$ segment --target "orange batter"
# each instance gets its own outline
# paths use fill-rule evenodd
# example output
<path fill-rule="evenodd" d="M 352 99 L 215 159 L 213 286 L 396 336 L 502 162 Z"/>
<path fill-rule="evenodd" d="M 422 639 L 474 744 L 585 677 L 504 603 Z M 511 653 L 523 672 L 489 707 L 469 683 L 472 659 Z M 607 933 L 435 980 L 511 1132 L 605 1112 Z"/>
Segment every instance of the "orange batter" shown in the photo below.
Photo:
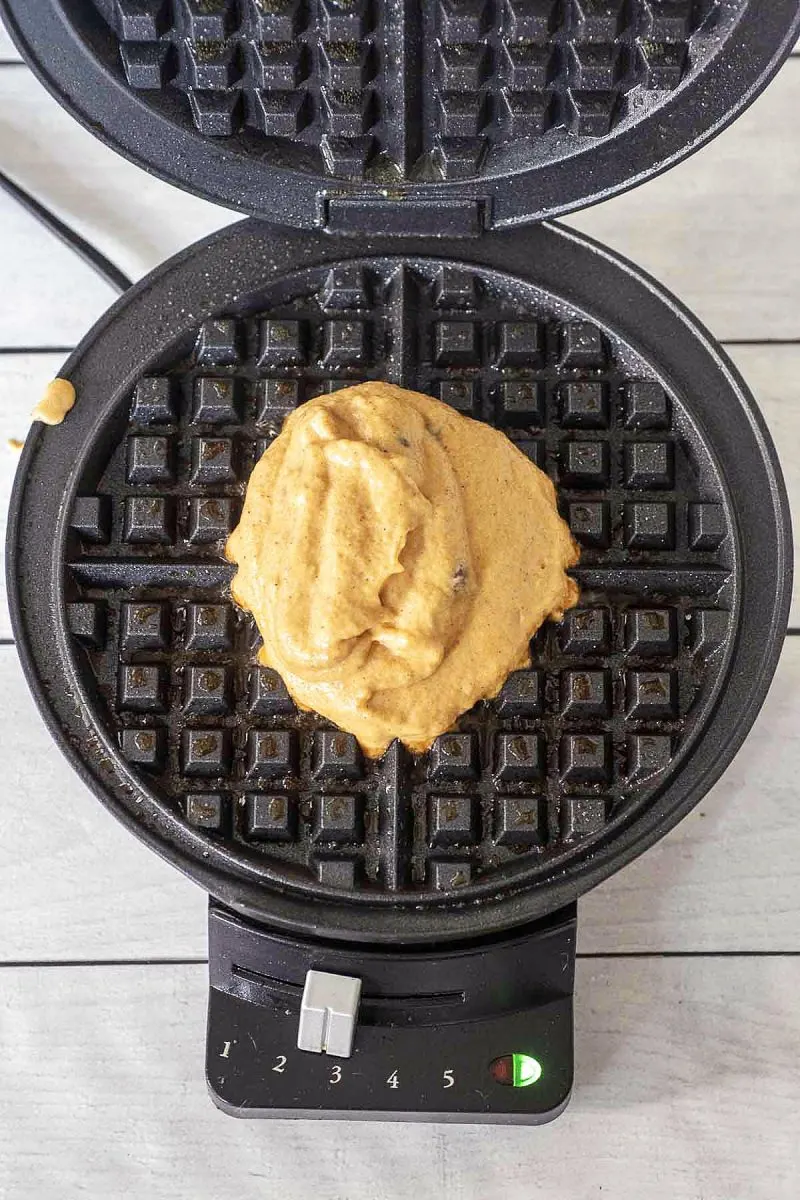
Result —
<path fill-rule="evenodd" d="M 356 736 L 367 755 L 378 756 L 397 737 L 416 752 L 425 749 L 479 699 L 495 695 L 511 671 L 529 664 L 529 640 L 544 621 L 576 603 L 578 590 L 564 570 L 577 561 L 578 551 L 557 511 L 553 484 L 503 434 L 427 396 L 382 383 L 365 383 L 310 401 L 294 412 L 252 471 L 240 524 L 227 541 L 226 556 L 239 566 L 231 588 L 234 599 L 254 615 L 264 642 L 259 660 L 277 671 L 300 707 L 315 710 Z"/>

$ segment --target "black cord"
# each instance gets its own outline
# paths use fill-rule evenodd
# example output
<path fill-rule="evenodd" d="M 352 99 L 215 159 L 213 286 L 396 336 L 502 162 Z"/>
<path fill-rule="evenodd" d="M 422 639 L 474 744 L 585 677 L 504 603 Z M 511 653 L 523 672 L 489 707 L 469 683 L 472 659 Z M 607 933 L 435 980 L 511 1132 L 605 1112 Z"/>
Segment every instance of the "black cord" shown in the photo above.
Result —
<path fill-rule="evenodd" d="M 16 200 L 52 233 L 77 254 L 101 276 L 104 280 L 121 293 L 127 291 L 132 285 L 132 281 L 99 251 L 2 172 L 0 172 L 0 187 Z"/>

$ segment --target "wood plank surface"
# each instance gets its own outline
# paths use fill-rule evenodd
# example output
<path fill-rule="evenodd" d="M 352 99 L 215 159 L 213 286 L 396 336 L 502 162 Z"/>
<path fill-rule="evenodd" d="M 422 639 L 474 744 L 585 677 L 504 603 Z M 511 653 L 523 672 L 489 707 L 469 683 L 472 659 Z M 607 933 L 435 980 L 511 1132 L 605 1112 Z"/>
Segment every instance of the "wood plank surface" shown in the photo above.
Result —
<path fill-rule="evenodd" d="M 0 647 L 0 687 L 6 718 L 0 725 L 0 760 L 4 765 L 7 799 L 0 807 L 0 869 L 3 903 L 0 913 L 0 961 L 17 961 L 202 957 L 206 954 L 205 895 L 126 832 L 102 807 L 62 758 L 31 701 L 12 646 Z M 693 813 L 645 855 L 581 900 L 578 947 L 582 953 L 630 951 L 800 951 L 800 861 L 797 854 L 797 779 L 800 775 L 800 637 L 788 640 L 773 690 L 752 734 L 728 772 Z"/>
<path fill-rule="evenodd" d="M 16 64 L 20 62 L 20 56 L 12 40 L 5 27 L 0 17 L 0 66 L 7 64 Z"/>
<path fill-rule="evenodd" d="M 135 280 L 182 248 L 236 219 L 235 213 L 195 198 L 158 180 L 110 150 L 66 113 L 27 69 L 0 69 L 0 157 L 1 169 L 90 241 Z M 14 303 L 0 305 L 0 348 L 74 345 L 115 298 L 115 292 L 67 249 L 51 236 L 12 199 L 0 193 L 0 226 L 2 230 L 4 295 L 14 296 Z"/>
<path fill-rule="evenodd" d="M 791 515 L 795 528 L 793 598 L 789 626 L 794 629 L 800 628 L 800 501 L 800 391 L 800 345 L 763 345 L 738 345 L 725 347 L 751 391 L 766 422 L 778 453 L 788 495 Z"/>
<path fill-rule="evenodd" d="M 800 226 L 796 214 L 797 179 L 800 175 L 800 140 L 787 130 L 787 113 L 797 111 L 800 104 L 800 59 L 790 58 L 770 86 L 736 122 L 691 158 L 633 191 L 568 218 L 568 223 L 621 253 L 666 285 L 722 340 L 800 339 L 800 306 L 793 300 L 800 292 Z"/>
<path fill-rule="evenodd" d="M 800 958 L 743 958 L 676 959 L 655 958 L 582 961 L 578 966 L 576 998 L 576 1087 L 571 1105 L 557 1122 L 539 1129 L 342 1122 L 253 1122 L 225 1117 L 211 1106 L 203 1076 L 207 976 L 204 966 L 11 969 L 0 971 L 2 1051 L 0 1099 L 0 1195 L 13 1200 L 125 1196 L 135 1200 L 417 1200 L 422 1196 L 456 1200 L 605 1200 L 796 1200 L 800 1187 L 796 1118 L 800 1105 Z"/>
<path fill-rule="evenodd" d="M 65 354 L 0 354 L 0 550 L 4 550 L 8 507 L 19 457 L 8 445 L 10 439 L 25 440 L 29 427 L 31 410 L 40 397 L 48 381 L 56 375 L 63 363 Z M 4 568 L 0 573 L 0 639 L 10 638 L 12 633 L 6 598 L 6 574 Z"/>

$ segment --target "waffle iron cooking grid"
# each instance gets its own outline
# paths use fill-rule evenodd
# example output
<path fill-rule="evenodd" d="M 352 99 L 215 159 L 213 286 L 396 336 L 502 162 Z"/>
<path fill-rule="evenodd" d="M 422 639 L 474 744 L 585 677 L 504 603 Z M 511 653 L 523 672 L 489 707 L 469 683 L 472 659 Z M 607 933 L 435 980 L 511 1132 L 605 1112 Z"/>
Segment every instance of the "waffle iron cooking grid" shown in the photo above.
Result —
<path fill-rule="evenodd" d="M 691 799 L 686 770 L 728 754 L 706 740 L 723 682 L 740 715 L 725 737 L 739 741 L 759 689 L 737 696 L 729 674 L 730 656 L 746 625 L 756 660 L 772 659 L 787 594 L 785 580 L 759 614 L 741 612 L 742 557 L 770 555 L 770 536 L 748 547 L 739 539 L 746 510 L 727 487 L 717 444 L 702 428 L 721 403 L 771 517 L 778 558 L 783 553 L 780 491 L 769 457 L 755 458 L 738 384 L 716 363 L 687 388 L 644 335 L 636 313 L 665 303 L 630 270 L 555 228 L 530 230 L 522 258 L 509 240 L 469 265 L 439 243 L 426 254 L 390 242 L 350 260 L 328 238 L 304 239 L 250 223 L 225 232 L 162 269 L 118 306 L 90 339 L 108 371 L 124 344 L 128 374 L 101 396 L 79 389 L 86 418 L 55 551 L 60 579 L 56 621 L 69 629 L 62 650 L 82 699 L 68 721 L 78 757 L 136 829 L 225 899 L 281 918 L 284 902 L 322 900 L 347 930 L 433 930 L 435 908 L 456 927 L 491 921 L 491 907 L 546 911 L 560 888 L 573 896 L 675 820 Z M 237 517 L 248 472 L 290 408 L 313 394 L 372 377 L 421 389 L 500 427 L 555 479 L 564 515 L 582 546 L 580 607 L 535 637 L 532 670 L 512 676 L 497 701 L 478 705 L 421 757 L 396 745 L 375 765 L 362 758 L 353 739 L 314 715 L 297 713 L 277 676 L 254 665 L 258 639 L 250 619 L 231 603 L 221 545 Z M 14 605 L 23 648 L 37 619 L 24 561 Z M 43 457 L 75 423 L 81 404 L 61 430 L 46 436 Z M 213 272 L 227 262 L 237 296 Z M 8 552 L 26 550 L 14 521 Z M 754 621 L 764 624 L 762 646 L 752 644 Z M 519 267 L 536 263 L 536 284 Z M 32 651 L 41 669 L 42 641 Z"/>

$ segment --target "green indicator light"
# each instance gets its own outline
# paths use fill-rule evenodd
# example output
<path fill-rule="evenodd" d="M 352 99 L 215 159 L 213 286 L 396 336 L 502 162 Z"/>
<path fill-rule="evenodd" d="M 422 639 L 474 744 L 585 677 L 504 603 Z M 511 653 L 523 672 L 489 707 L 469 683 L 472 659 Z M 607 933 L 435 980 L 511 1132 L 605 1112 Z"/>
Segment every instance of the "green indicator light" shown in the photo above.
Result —
<path fill-rule="evenodd" d="M 512 1057 L 513 1079 L 513 1087 L 518 1088 L 529 1086 L 538 1081 L 542 1074 L 542 1066 L 535 1058 L 521 1053 L 514 1053 Z"/>

